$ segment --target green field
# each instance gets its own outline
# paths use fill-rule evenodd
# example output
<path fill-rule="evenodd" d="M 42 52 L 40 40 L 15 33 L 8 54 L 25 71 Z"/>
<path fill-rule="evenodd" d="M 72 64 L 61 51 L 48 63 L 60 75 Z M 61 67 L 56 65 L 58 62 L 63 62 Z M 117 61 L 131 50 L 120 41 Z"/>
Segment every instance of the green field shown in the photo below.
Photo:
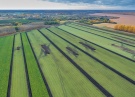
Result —
<path fill-rule="evenodd" d="M 124 44 L 124 47 L 134 50 L 135 48 L 133 43 L 135 39 L 133 37 L 127 36 L 123 34 L 119 34 L 112 32 L 107 32 L 107 31 L 90 27 L 76 23 L 68 23 L 68 24 L 55 27 L 45 28 L 34 30 L 27 32 L 23 32 L 19 34 L 2 37 L 0 37 L 0 91 L 0 97 L 134 97 L 135 93 L 135 58 L 131 56 L 134 55 L 127 52 L 121 48 L 120 49 L 121 44 Z M 120 40 L 114 37 L 118 37 L 123 39 L 127 41 Z M 112 46 L 112 44 L 118 45 L 119 48 Z"/>
<path fill-rule="evenodd" d="M 86 26 L 83 25 L 83 26 L 76 23 L 73 23 L 69 24 L 69 26 L 78 27 L 80 27 L 78 28 L 86 31 L 95 32 L 93 33 L 98 34 L 102 36 L 108 37 L 112 38 L 110 37 L 113 36 L 113 35 L 119 37 L 119 36 L 128 40 L 133 40 L 134 42 L 135 39 L 132 37 L 121 34 L 121 35 L 118 33 L 114 33 L 110 31 L 100 30 L 102 29 L 97 29 L 92 27 Z"/>
<path fill-rule="evenodd" d="M 28 97 L 28 91 L 26 77 L 25 68 L 23 54 L 21 41 L 20 36 L 20 34 L 17 34 L 15 37 L 14 53 L 13 65 L 12 72 L 11 91 L 11 97 Z M 19 50 L 17 50 L 17 47 L 21 47 L 21 49 Z"/>
<path fill-rule="evenodd" d="M 12 50 L 13 40 L 13 36 L 6 36 L 8 37 L 4 37 L 0 38 L 0 80 L 1 78 L 0 83 L 0 97 L 6 97 L 7 93 L 8 85 L 9 78 L 10 68 L 11 56 L 12 58 L 11 54 L 12 56 Z"/>
<path fill-rule="evenodd" d="M 49 43 L 39 32 L 35 30 L 36 31 L 29 32 L 28 35 L 30 39 L 37 57 L 38 58 L 43 70 L 46 77 L 47 77 L 47 81 L 52 91 L 54 97 L 73 97 L 81 97 L 85 94 L 86 96 L 93 97 L 93 96 L 96 97 L 96 94 L 102 96 L 103 94 L 94 87 L 94 85 L 85 78 L 85 76 L 78 71 L 61 53 L 52 45 L 50 47 L 51 51 L 51 55 L 45 56 L 43 55 L 45 54 L 40 54 L 41 50 L 40 44 L 47 44 Z M 88 88 L 91 87 L 92 89 Z M 58 58 L 61 57 L 61 59 Z M 79 76 L 81 77 L 76 77 Z M 83 88 L 84 90 L 81 89 Z M 56 83 L 57 81 L 57 85 Z M 80 84 L 81 82 L 81 86 Z M 72 92 L 73 91 L 75 92 Z"/>
<path fill-rule="evenodd" d="M 22 36 L 23 43 L 25 55 L 26 61 L 28 71 L 29 81 L 30 79 L 30 84 L 32 95 L 32 97 L 36 97 L 40 96 L 41 97 L 46 97 L 44 96 L 48 97 L 48 95 L 46 87 L 43 80 L 41 76 L 41 74 L 38 67 L 38 64 L 37 64 L 32 51 L 29 43 L 25 33 L 23 33 Z"/>
<path fill-rule="evenodd" d="M 107 39 L 103 37 L 102 37 L 89 33 L 86 32 L 78 29 L 63 25 L 58 28 L 60 28 L 66 31 L 68 31 L 68 32 L 78 36 L 92 42 L 97 44 L 108 49 L 116 52 L 129 58 L 132 58 L 132 54 L 126 52 L 122 50 L 112 46 L 111 44 L 115 44 L 119 46 L 121 46 L 121 43 L 119 42 L 114 41 L 109 39 Z M 134 50 L 135 47 L 130 46 L 125 44 L 124 46 L 133 50 Z"/>
<path fill-rule="evenodd" d="M 67 33 L 57 28 L 50 28 L 50 30 L 57 34 L 58 35 L 59 35 L 66 39 L 74 44 L 88 53 L 94 56 L 104 62 L 108 65 L 121 72 L 129 77 L 130 77 L 135 80 L 135 76 L 132 75 L 135 74 L 135 70 L 134 69 L 135 67 L 134 62 L 128 61 L 130 60 L 125 60 L 125 58 L 123 58 L 106 50 L 104 50 L 104 49 L 90 43 L 89 44 L 93 47 L 97 49 L 96 53 L 92 52 L 89 50 L 85 49 L 85 47 L 84 47 L 78 42 L 82 41 L 86 42 L 85 41 L 76 37 L 74 37 L 74 36 Z M 109 54 L 109 58 L 108 56 Z M 132 72 L 129 72 L 130 71 Z"/>

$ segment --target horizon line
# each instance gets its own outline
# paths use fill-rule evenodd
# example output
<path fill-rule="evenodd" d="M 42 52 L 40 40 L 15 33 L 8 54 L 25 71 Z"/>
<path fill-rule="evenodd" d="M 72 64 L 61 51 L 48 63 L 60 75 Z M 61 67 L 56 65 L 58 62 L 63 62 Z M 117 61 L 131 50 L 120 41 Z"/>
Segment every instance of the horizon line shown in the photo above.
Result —
<path fill-rule="evenodd" d="M 135 9 L 106 9 L 108 10 L 104 9 L 0 9 L 1 10 L 27 10 L 25 11 L 30 10 L 90 10 L 88 11 L 97 10 L 102 10 L 109 11 L 111 10 L 116 11 L 114 10 L 119 11 L 117 10 L 122 11 L 135 11 Z"/>

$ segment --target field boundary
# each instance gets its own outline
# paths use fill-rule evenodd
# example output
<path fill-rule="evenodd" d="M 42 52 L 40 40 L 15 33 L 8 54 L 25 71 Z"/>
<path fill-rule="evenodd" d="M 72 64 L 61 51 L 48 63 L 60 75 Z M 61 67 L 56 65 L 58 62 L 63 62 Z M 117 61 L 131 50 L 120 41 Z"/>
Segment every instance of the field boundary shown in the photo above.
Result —
<path fill-rule="evenodd" d="M 115 69 L 109 66 L 108 65 L 97 58 L 88 53 L 77 46 L 70 42 L 64 38 L 58 35 L 52 31 L 48 29 L 46 30 L 48 30 L 54 34 L 59 37 L 73 46 L 78 49 L 82 52 L 89 56 L 90 57 L 98 62 L 102 65 L 109 69 L 120 76 L 125 79 L 131 83 L 135 85 L 135 81 L 126 76 Z"/>
<path fill-rule="evenodd" d="M 22 37 L 22 33 L 19 35 L 21 36 L 21 40 L 22 48 L 24 59 L 25 69 L 27 82 L 28 90 L 29 93 L 29 97 L 32 97 L 32 93 L 30 83 L 28 71 L 26 59 L 26 56 L 24 52 L 24 47 Z"/>
<path fill-rule="evenodd" d="M 113 97 L 113 95 L 111 94 L 97 82 L 95 81 L 97 80 L 95 80 L 86 72 L 75 62 L 67 55 L 54 43 L 44 34 L 39 30 L 38 31 L 49 41 L 50 41 L 51 44 L 59 51 L 73 64 L 85 77 L 89 79 L 89 81 L 91 81 L 102 93 L 108 97 Z"/>
<path fill-rule="evenodd" d="M 14 34 L 13 39 L 12 52 L 11 56 L 10 67 L 9 77 L 8 82 L 8 86 L 7 93 L 7 97 L 10 97 L 11 88 L 12 78 L 12 70 L 13 64 L 14 52 L 14 48 L 15 40 L 15 36 Z"/>
<path fill-rule="evenodd" d="M 60 28 L 56 27 L 57 28 L 65 32 L 66 33 L 70 34 L 83 40 L 90 43 L 95 45 L 101 48 L 113 53 L 126 59 L 130 61 L 135 62 L 135 60 L 133 60 L 127 57 L 113 51 L 103 47 L 97 44 L 85 39 L 75 35 L 71 33 Z"/>
<path fill-rule="evenodd" d="M 50 89 L 45 77 L 39 63 L 34 51 L 31 43 L 27 34 L 26 32 L 26 36 L 28 40 L 30 46 L 34 56 L 37 64 L 38 66 L 38 68 L 42 77 L 43 80 L 48 92 L 49 96 L 49 97 L 53 97 Z"/>
<path fill-rule="evenodd" d="M 98 36 L 102 37 L 106 39 L 112 40 L 117 42 L 120 43 L 133 47 L 135 47 L 135 46 L 129 44 L 119 41 L 106 37 L 96 34 L 92 33 L 94 32 L 87 31 L 74 27 L 68 25 L 64 25 L 75 29 L 82 31 L 92 34 Z"/>

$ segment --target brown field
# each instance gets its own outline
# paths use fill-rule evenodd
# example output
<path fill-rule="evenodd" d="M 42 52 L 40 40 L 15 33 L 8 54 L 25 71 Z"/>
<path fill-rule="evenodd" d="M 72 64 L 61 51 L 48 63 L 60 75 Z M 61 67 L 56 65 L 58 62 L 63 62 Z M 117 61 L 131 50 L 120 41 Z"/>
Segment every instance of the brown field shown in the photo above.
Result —
<path fill-rule="evenodd" d="M 131 25 L 135 25 L 135 16 L 131 14 L 132 15 L 128 14 L 130 15 L 119 14 L 121 13 L 118 14 L 108 13 L 96 13 L 91 15 L 105 16 L 108 16 L 121 17 L 117 19 L 110 19 L 113 21 L 119 23 L 117 24 Z M 115 24 L 102 23 L 102 24 L 97 25 L 99 24 L 95 24 L 95 26 L 103 27 L 104 26 L 113 28 L 115 25 Z"/>

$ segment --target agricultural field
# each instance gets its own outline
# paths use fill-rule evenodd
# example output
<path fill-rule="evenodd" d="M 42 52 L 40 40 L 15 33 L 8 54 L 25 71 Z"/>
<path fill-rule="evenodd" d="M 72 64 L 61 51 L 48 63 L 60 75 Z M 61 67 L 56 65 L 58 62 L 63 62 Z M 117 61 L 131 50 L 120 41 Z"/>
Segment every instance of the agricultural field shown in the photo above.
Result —
<path fill-rule="evenodd" d="M 135 93 L 135 46 L 135 38 L 126 35 L 103 30 L 88 26 L 77 23 L 66 23 L 68 24 L 57 26 L 53 26 L 49 28 L 45 28 L 33 30 L 3 37 L 0 37 L 0 97 L 134 97 Z"/>
<path fill-rule="evenodd" d="M 96 43 L 96 44 L 106 48 L 107 49 L 112 50 L 110 51 L 114 51 L 120 54 L 129 58 L 133 59 L 134 57 L 135 51 L 134 53 L 135 43 L 134 44 L 135 39 L 133 37 L 127 38 L 128 36 L 123 38 L 122 36 L 120 37 L 120 34 L 119 36 L 113 35 L 113 36 L 109 34 L 103 32 L 96 29 L 96 31 L 94 28 L 94 31 L 92 27 L 92 29 L 90 28 L 85 28 L 84 30 L 84 27 L 74 25 L 70 24 L 66 25 L 64 25 L 57 27 L 68 32 L 72 34 L 85 39 L 92 42 L 92 43 Z M 133 51 L 132 55 L 131 53 L 127 53 L 127 52 L 120 49 L 118 48 L 120 47 L 116 47 L 112 46 L 112 44 L 117 44 L 115 45 L 123 47 L 128 48 Z M 127 41 L 126 42 L 122 40 L 121 39 L 123 39 Z M 118 38 L 122 38 L 120 39 L 119 39 Z"/>

